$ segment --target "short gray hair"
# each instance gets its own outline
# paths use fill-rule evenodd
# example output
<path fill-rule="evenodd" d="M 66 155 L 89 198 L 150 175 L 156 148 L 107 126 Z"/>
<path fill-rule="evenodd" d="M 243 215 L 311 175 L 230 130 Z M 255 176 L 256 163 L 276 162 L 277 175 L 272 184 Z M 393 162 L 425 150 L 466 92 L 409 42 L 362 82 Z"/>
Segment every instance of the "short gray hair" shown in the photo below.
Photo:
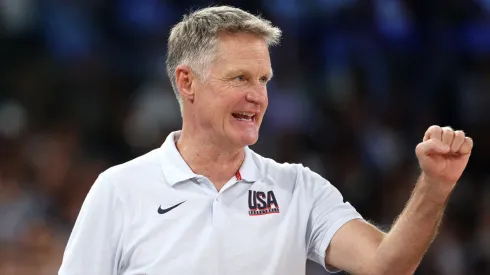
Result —
<path fill-rule="evenodd" d="M 257 15 L 253 15 L 240 9 L 228 6 L 218 6 L 201 9 L 184 16 L 182 20 L 171 29 L 170 35 L 168 41 L 168 48 L 166 65 L 168 75 L 177 98 L 182 109 L 182 104 L 179 92 L 176 84 L 175 71 L 178 65 L 184 64 L 190 67 L 202 81 L 206 78 L 204 74 L 214 60 L 215 60 L 218 42 L 218 36 L 219 32 L 224 32 L 235 33 L 244 32 L 253 34 L 262 37 L 270 47 L 278 44 L 281 37 L 281 30 L 271 24 L 271 22 L 264 19 Z"/>

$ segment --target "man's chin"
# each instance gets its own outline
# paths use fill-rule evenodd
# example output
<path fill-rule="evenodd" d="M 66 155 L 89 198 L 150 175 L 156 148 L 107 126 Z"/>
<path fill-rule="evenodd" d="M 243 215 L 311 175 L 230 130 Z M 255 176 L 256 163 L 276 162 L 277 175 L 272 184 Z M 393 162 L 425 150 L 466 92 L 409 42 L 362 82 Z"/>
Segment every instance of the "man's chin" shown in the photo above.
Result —
<path fill-rule="evenodd" d="M 257 132 L 247 131 L 236 131 L 234 132 L 229 132 L 228 139 L 234 146 L 241 147 L 250 146 L 256 144 L 259 136 Z"/>
<path fill-rule="evenodd" d="M 241 143 L 243 147 L 248 146 L 254 145 L 258 140 L 258 135 L 249 135 L 241 138 Z"/>

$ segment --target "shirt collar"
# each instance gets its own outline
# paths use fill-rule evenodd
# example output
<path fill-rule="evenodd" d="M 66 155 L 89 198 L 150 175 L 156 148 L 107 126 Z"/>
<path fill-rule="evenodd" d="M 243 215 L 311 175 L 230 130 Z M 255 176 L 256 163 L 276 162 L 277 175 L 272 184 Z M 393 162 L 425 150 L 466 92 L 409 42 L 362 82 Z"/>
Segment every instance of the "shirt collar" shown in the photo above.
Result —
<path fill-rule="evenodd" d="M 244 182 L 252 183 L 262 178 L 262 174 L 257 163 L 257 160 L 254 155 L 255 153 L 247 146 L 243 149 L 245 149 L 245 157 L 243 162 L 239 170 L 241 176 Z"/>
<path fill-rule="evenodd" d="M 160 156 L 163 173 L 168 183 L 172 186 L 180 182 L 199 177 L 199 175 L 195 174 L 182 157 L 177 149 L 175 142 L 177 141 L 180 135 L 180 131 L 176 131 L 169 134 L 160 149 Z M 255 153 L 249 148 L 245 146 L 245 157 L 239 171 L 242 178 L 241 182 L 252 183 L 258 180 L 263 176 L 258 166 L 257 161 L 254 156 Z"/>
<path fill-rule="evenodd" d="M 169 184 L 173 185 L 183 181 L 197 177 L 198 175 L 194 173 L 188 165 L 184 160 L 177 149 L 175 142 L 177 141 L 180 135 L 180 131 L 176 131 L 169 134 L 164 142 L 161 147 L 160 154 L 161 163 L 163 172 L 166 179 Z"/>

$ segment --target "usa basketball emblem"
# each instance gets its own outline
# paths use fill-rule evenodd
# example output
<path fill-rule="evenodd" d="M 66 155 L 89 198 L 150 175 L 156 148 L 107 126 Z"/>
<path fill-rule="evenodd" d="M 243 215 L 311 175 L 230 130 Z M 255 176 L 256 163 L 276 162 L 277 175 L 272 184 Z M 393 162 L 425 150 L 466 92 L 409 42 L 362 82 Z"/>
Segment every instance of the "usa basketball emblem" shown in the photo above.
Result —
<path fill-rule="evenodd" d="M 256 216 L 270 214 L 275 214 L 280 213 L 279 205 L 273 191 L 272 190 L 267 192 L 249 190 L 248 200 L 249 212 L 249 216 Z"/>

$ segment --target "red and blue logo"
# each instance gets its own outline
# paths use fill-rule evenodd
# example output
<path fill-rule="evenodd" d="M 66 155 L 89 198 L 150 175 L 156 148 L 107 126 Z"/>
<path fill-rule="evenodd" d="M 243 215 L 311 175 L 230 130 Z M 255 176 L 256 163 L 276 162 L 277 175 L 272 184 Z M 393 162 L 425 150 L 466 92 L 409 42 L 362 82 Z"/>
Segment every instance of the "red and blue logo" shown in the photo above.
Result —
<path fill-rule="evenodd" d="M 263 192 L 259 191 L 255 191 L 249 190 L 248 200 L 249 210 L 249 215 L 254 216 L 270 214 L 275 214 L 280 213 L 279 205 L 273 191 Z"/>

